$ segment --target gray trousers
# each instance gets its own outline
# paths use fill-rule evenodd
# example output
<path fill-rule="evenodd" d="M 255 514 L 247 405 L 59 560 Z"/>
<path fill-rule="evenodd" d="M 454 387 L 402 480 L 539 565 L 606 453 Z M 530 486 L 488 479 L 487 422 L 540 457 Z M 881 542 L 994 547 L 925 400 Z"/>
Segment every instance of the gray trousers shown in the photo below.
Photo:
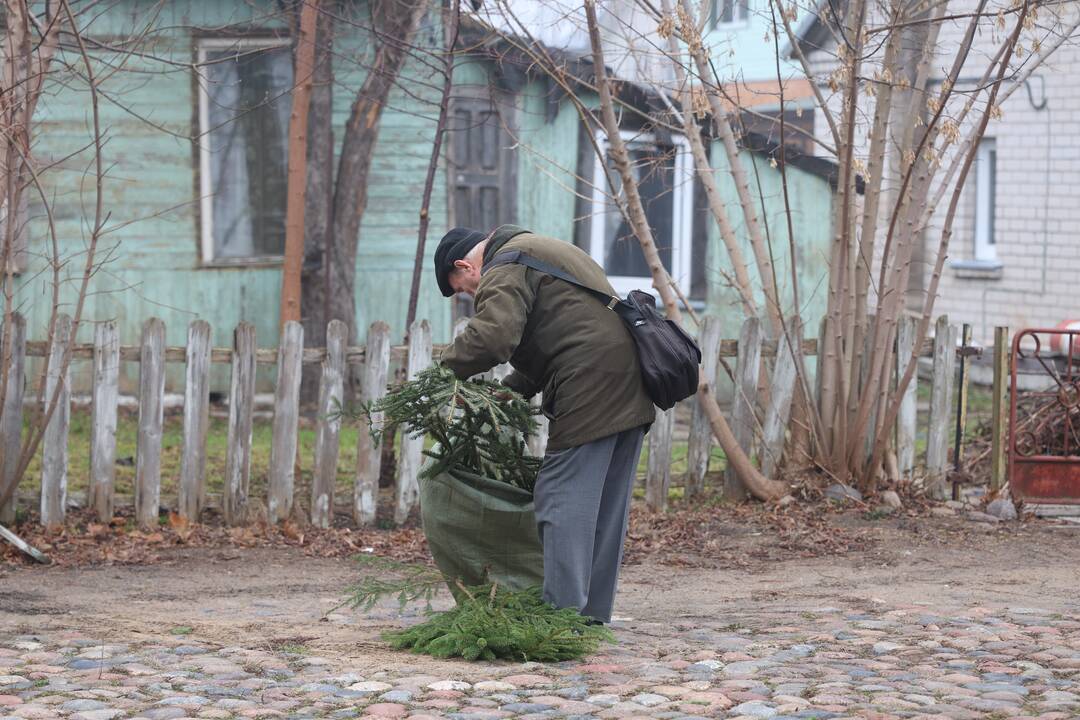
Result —
<path fill-rule="evenodd" d="M 625 536 L 636 470 L 645 430 L 642 426 L 578 446 L 546 453 L 534 489 L 535 512 L 544 559 L 543 599 L 556 606 L 577 608 L 585 615 L 604 622 L 610 621 Z"/>

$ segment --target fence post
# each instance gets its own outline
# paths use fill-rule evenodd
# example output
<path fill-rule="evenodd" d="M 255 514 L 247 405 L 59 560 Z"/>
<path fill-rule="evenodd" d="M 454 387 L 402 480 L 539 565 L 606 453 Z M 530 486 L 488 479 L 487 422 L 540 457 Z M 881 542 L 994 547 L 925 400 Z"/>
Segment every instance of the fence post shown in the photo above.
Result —
<path fill-rule="evenodd" d="M 744 321 L 739 338 L 735 375 L 732 423 L 731 429 L 739 445 L 749 456 L 753 455 L 753 442 L 757 423 L 755 409 L 761 357 L 762 338 L 760 321 L 754 316 Z M 729 501 L 740 501 L 747 496 L 747 490 L 730 463 L 725 472 L 724 495 Z"/>
<path fill-rule="evenodd" d="M 423 437 L 411 438 L 403 431 L 401 441 L 401 458 L 399 463 L 396 487 L 396 505 L 394 519 L 395 523 L 400 525 L 406 521 L 412 508 L 418 500 L 418 475 L 422 461 Z M 407 363 L 407 379 L 412 380 L 419 373 L 431 365 L 432 359 L 432 337 L 429 323 L 426 319 L 414 321 L 409 330 L 409 339 Z"/>
<path fill-rule="evenodd" d="M 914 471 L 915 461 L 915 446 L 917 426 L 917 399 L 918 373 L 916 372 L 901 398 L 896 429 L 896 439 L 899 477 L 910 479 Z M 914 345 L 916 326 L 916 319 L 903 315 L 899 320 L 896 349 L 896 377 L 898 382 L 903 375 L 915 349 Z"/>
<path fill-rule="evenodd" d="M 964 439 L 967 418 L 969 387 L 969 378 L 967 349 L 972 340 L 972 325 L 965 323 L 962 327 L 960 338 L 962 353 L 958 360 L 959 369 L 956 419 L 954 441 L 953 466 L 955 471 L 960 472 L 962 463 Z M 959 485 L 955 480 L 952 485 L 952 500 L 960 500 Z"/>
<path fill-rule="evenodd" d="M 770 386 L 770 403 L 765 415 L 761 461 L 762 472 L 765 477 L 772 478 L 779 466 L 782 457 L 786 432 L 790 417 L 797 376 L 796 357 L 793 345 L 802 343 L 802 331 L 800 319 L 796 316 L 789 321 L 790 343 L 783 332 L 777 340 L 777 354 Z"/>
<path fill-rule="evenodd" d="M 103 523 L 108 523 L 113 518 L 119 363 L 119 337 L 115 320 L 96 323 L 93 365 L 92 419 L 90 449 L 90 476 L 88 505 L 95 507 L 98 519 Z"/>
<path fill-rule="evenodd" d="M 994 368 L 993 372 L 992 437 L 990 490 L 995 493 L 1003 486 L 1006 478 L 1006 439 L 1009 413 L 1008 407 L 1010 348 L 1009 327 L 995 327 L 994 336 Z"/>
<path fill-rule="evenodd" d="M 322 366 L 319 395 L 319 415 L 317 423 L 311 505 L 311 523 L 317 527 L 328 528 L 332 523 L 334 494 L 340 445 L 339 440 L 341 421 L 340 411 L 343 403 L 346 346 L 348 341 L 348 325 L 336 319 L 329 322 L 327 329 L 326 356 Z"/>
<path fill-rule="evenodd" d="M 381 441 L 376 442 L 371 434 L 372 430 L 383 430 L 384 412 L 371 413 L 370 425 L 367 417 L 362 416 L 359 422 L 357 444 L 357 463 L 353 502 L 354 521 L 359 525 L 369 525 L 375 522 L 382 453 Z M 367 406 L 381 399 L 386 394 L 390 360 L 390 329 L 386 322 L 376 321 L 368 328 L 363 375 L 360 392 L 361 403 Z"/>
<path fill-rule="evenodd" d="M 952 408 L 953 375 L 955 366 L 957 333 L 955 327 L 949 325 L 947 316 L 943 315 L 938 319 L 935 330 L 933 368 L 927 450 L 927 488 L 931 496 L 940 499 L 944 499 L 944 483 L 946 476 L 949 436 L 952 425 L 950 421 Z"/>
<path fill-rule="evenodd" d="M 205 500 L 205 478 L 206 448 L 209 420 L 209 374 L 212 350 L 211 327 L 205 320 L 195 320 L 189 324 L 186 351 L 186 377 L 184 399 L 183 442 L 178 500 L 178 512 L 181 517 L 193 521 L 197 520 Z"/>
<path fill-rule="evenodd" d="M 68 436 L 70 417 L 70 370 L 66 367 L 61 375 L 61 368 L 68 345 L 72 342 L 72 321 L 69 315 L 59 314 L 56 320 L 47 376 L 43 412 L 47 411 L 53 396 L 59 388 L 56 407 L 53 411 L 43 437 L 42 479 L 41 492 L 41 524 L 48 528 L 57 529 L 63 524 L 66 511 L 67 496 Z"/>
<path fill-rule="evenodd" d="M 686 497 L 693 497 L 703 492 L 711 453 L 712 430 L 699 399 L 695 396 L 691 401 L 692 413 L 688 439 L 687 457 L 688 469 L 685 482 Z M 704 380 L 715 392 L 716 372 L 718 363 L 721 326 L 719 318 L 712 316 L 705 316 L 699 335 L 701 345 Z"/>
<path fill-rule="evenodd" d="M 21 445 L 23 402 L 25 387 L 25 320 L 21 314 L 16 312 L 11 314 L 12 324 L 10 335 L 10 354 L 5 347 L 3 357 L 8 357 L 6 392 L 0 417 L 0 440 L 3 444 L 4 457 L 0 480 L 0 487 L 5 487 L 12 481 L 18 468 Z M 0 524 L 14 524 L 17 496 L 17 490 L 13 492 L 9 502 L 0 507 Z"/>
<path fill-rule="evenodd" d="M 225 478 L 222 507 L 225 521 L 230 525 L 238 525 L 246 519 L 250 470 L 256 361 L 256 326 L 242 321 L 234 330 L 234 335 L 229 403 L 229 420 Z"/>
<path fill-rule="evenodd" d="M 295 321 L 287 321 L 282 329 L 280 345 L 278 351 L 277 368 L 269 475 L 268 500 L 268 517 L 271 523 L 287 519 L 292 511 L 294 497 L 295 467 L 298 440 L 299 398 L 302 370 L 303 342 L 304 333 L 302 323 Z"/>
<path fill-rule="evenodd" d="M 671 477 L 671 467 L 672 435 L 675 407 L 665 411 L 657 411 L 654 423 L 649 433 L 649 451 L 646 481 L 646 503 L 649 508 L 656 511 L 666 510 Z"/>
<path fill-rule="evenodd" d="M 165 373 L 165 325 L 159 318 L 151 318 L 144 323 L 140 353 L 140 374 L 135 496 L 136 521 L 141 527 L 148 528 L 156 527 L 159 515 L 161 479 L 160 475 Z"/>

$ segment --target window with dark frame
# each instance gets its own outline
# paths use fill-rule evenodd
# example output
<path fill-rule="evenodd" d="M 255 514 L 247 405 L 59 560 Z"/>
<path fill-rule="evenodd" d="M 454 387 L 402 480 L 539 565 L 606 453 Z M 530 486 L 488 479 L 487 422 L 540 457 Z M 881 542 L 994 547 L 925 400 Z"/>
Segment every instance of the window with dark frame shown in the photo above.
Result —
<path fill-rule="evenodd" d="M 997 161 L 996 140 L 992 138 L 983 138 L 979 145 L 976 156 L 975 179 L 974 248 L 975 261 L 994 263 L 998 263 L 995 230 L 996 194 L 996 167 Z"/>
<path fill-rule="evenodd" d="M 712 21 L 711 25 L 715 28 L 721 26 L 735 24 L 743 22 L 748 19 L 749 11 L 749 0 L 715 0 L 711 3 Z"/>
<path fill-rule="evenodd" d="M 284 251 L 287 178 L 288 129 L 293 79 L 292 52 L 287 40 L 273 39 L 208 38 L 199 40 L 197 46 L 200 69 L 199 93 L 201 210 L 202 214 L 202 258 L 204 262 L 236 262 L 280 259 Z"/>

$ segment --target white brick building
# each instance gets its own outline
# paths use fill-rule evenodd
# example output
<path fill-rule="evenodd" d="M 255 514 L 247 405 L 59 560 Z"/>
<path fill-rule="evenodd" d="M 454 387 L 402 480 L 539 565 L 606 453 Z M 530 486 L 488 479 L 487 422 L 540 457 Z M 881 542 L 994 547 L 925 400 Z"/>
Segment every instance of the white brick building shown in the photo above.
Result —
<path fill-rule="evenodd" d="M 972 323 L 976 342 L 990 342 L 995 325 L 1007 325 L 1013 332 L 1026 327 L 1052 327 L 1066 320 L 1080 320 L 1080 33 L 1075 30 L 1080 3 L 1059 4 L 1061 17 L 1055 20 L 1043 7 L 1037 30 L 1025 35 L 1025 50 L 1031 52 L 1030 38 L 1038 34 L 1044 47 L 1050 45 L 1054 32 L 1071 34 L 1058 50 L 1002 103 L 1003 117 L 991 120 L 962 194 L 935 305 L 935 314 L 947 313 L 954 322 Z M 981 28 L 956 88 L 961 91 L 982 76 L 994 51 L 1000 46 L 1004 33 L 993 31 L 993 17 L 1004 4 L 991 1 L 985 28 Z M 946 194 L 924 236 L 925 250 L 913 268 L 909 308 L 921 307 L 940 239 L 942 222 L 949 199 Z M 930 88 L 937 90 L 959 46 L 968 21 L 960 20 L 943 25 Z M 822 41 L 818 50 L 808 49 L 815 73 L 823 78 L 833 66 L 832 48 Z M 960 14 L 976 6 L 969 0 L 954 0 L 948 7 L 949 14 Z M 873 110 L 872 99 L 867 98 L 859 114 L 868 123 Z M 804 24 L 804 38 L 813 40 L 813 23 Z M 821 120 L 815 130 L 820 138 L 828 133 Z M 840 104 L 838 95 L 828 100 Z"/>

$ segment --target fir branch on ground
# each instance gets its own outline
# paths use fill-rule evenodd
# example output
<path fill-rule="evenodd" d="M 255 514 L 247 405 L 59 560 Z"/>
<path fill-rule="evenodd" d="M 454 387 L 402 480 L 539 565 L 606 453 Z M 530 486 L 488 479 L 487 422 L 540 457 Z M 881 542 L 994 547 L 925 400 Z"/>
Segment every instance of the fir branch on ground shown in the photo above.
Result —
<path fill-rule="evenodd" d="M 458 605 L 452 610 L 434 614 L 425 623 L 384 635 L 393 647 L 441 658 L 461 657 L 469 661 L 505 659 L 519 661 L 553 662 L 577 659 L 595 652 L 602 642 L 615 642 L 611 630 L 599 625 L 590 625 L 589 620 L 574 609 L 557 609 L 542 600 L 540 587 L 535 587 L 517 592 L 501 591 L 495 584 L 471 588 L 459 586 L 462 593 Z"/>
<path fill-rule="evenodd" d="M 413 437 L 430 435 L 436 445 L 425 453 L 434 460 L 423 472 L 422 477 L 434 476 L 449 470 L 464 470 L 532 491 L 541 461 L 526 454 L 527 439 L 536 429 L 533 411 L 526 400 L 499 383 L 485 380 L 459 380 L 447 367 L 436 365 L 421 372 L 411 381 L 405 383 L 372 406 L 366 412 L 383 411 L 387 426 L 403 425 Z"/>
<path fill-rule="evenodd" d="M 372 609 L 380 599 L 390 596 L 396 596 L 400 606 L 420 600 L 425 602 L 429 611 L 431 610 L 431 601 L 440 588 L 445 585 L 446 580 L 438 570 L 430 567 L 398 562 L 390 559 L 373 556 L 358 556 L 356 559 L 361 566 L 383 574 L 394 573 L 398 577 L 388 580 L 384 577 L 373 575 L 366 575 L 356 584 L 347 588 L 348 597 L 341 606 L 346 605 L 368 611 Z"/>

